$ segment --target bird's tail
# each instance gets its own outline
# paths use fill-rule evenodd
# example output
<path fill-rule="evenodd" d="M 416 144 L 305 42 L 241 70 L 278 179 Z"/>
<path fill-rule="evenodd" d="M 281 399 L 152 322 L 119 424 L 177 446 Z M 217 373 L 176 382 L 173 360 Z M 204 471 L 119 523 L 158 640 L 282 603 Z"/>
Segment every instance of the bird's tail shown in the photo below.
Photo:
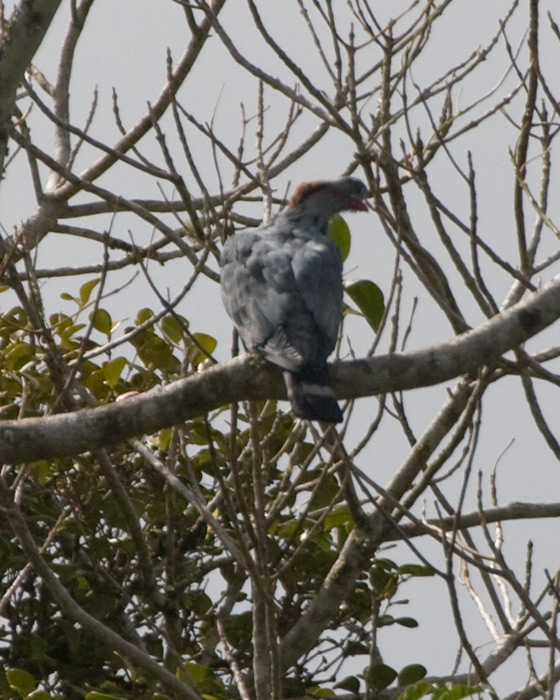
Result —
<path fill-rule="evenodd" d="M 291 403 L 293 412 L 296 416 L 308 420 L 316 420 L 333 423 L 337 423 L 343 421 L 343 416 L 330 383 L 327 366 L 319 369 L 305 367 L 297 372 L 285 371 L 283 372 L 289 399 Z"/>

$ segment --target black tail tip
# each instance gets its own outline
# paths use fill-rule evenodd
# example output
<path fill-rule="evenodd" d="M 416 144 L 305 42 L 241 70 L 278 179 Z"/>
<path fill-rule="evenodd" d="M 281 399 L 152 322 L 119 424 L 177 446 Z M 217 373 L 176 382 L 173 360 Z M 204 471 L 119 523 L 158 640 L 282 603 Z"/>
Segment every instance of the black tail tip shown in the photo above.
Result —
<path fill-rule="evenodd" d="M 297 416 L 306 420 L 314 420 L 331 423 L 340 423 L 344 418 L 333 391 L 328 382 L 328 372 L 326 367 L 319 370 L 308 370 L 296 374 L 288 371 L 284 373 L 288 395 L 292 408 L 293 413 Z"/>
<path fill-rule="evenodd" d="M 292 401 L 292 410 L 295 415 L 306 420 L 314 420 L 331 423 L 339 423 L 343 421 L 343 414 L 336 400 L 310 395 L 306 395 L 302 397 L 299 397 L 297 401 Z"/>

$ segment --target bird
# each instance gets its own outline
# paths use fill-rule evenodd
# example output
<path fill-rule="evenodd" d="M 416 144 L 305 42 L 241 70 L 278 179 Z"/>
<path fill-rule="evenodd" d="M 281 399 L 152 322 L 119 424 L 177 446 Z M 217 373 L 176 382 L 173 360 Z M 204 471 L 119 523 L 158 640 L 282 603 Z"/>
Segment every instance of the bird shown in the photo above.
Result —
<path fill-rule="evenodd" d="M 343 416 L 329 379 L 327 360 L 335 347 L 342 318 L 343 283 L 341 254 L 337 244 L 328 237 L 328 225 L 332 216 L 343 211 L 368 211 L 368 189 L 362 181 L 352 176 L 339 179 L 305 182 L 297 187 L 287 204 L 269 224 L 235 233 L 226 240 L 220 257 L 222 301 L 247 351 L 257 353 L 282 370 L 292 412 L 299 418 L 339 424 Z"/>

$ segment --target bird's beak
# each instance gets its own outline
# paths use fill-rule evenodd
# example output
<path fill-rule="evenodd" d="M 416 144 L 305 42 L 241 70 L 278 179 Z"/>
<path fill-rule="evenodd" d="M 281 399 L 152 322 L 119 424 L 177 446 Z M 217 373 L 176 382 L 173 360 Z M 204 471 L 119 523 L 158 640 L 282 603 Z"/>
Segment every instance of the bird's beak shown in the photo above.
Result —
<path fill-rule="evenodd" d="M 374 205 L 369 200 L 365 199 L 364 200 L 360 200 L 355 208 L 356 210 L 363 211 L 374 211 Z"/>
<path fill-rule="evenodd" d="M 371 204 L 366 200 L 362 199 L 356 199 L 352 204 L 352 210 L 357 211 L 363 211 L 365 212 L 372 208 Z"/>

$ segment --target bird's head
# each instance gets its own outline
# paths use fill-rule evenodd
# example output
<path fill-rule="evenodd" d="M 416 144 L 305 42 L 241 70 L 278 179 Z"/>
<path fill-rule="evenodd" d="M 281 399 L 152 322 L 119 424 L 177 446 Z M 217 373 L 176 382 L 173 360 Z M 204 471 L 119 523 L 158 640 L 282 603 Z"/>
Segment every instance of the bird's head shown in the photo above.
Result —
<path fill-rule="evenodd" d="M 304 209 L 310 212 L 319 213 L 328 218 L 341 211 L 367 211 L 370 207 L 367 201 L 369 194 L 367 188 L 361 180 L 351 177 L 347 177 L 338 180 L 330 181 L 314 181 L 301 184 L 296 189 L 288 204 L 288 209 Z"/>

